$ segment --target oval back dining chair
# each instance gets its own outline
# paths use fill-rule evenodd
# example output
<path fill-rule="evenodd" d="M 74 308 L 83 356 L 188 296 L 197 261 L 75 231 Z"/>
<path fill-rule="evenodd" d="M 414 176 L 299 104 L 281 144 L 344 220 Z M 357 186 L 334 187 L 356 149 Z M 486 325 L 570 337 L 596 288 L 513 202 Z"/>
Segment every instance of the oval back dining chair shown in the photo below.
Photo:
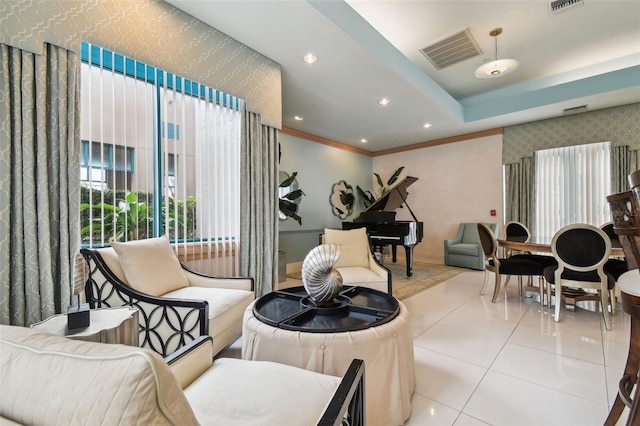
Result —
<path fill-rule="evenodd" d="M 615 280 L 612 275 L 604 271 L 604 266 L 610 255 L 611 249 L 611 242 L 607 235 L 600 229 L 594 226 L 586 224 L 572 224 L 561 229 L 554 235 L 551 246 L 553 254 L 559 265 L 546 267 L 543 272 L 548 284 L 548 300 L 551 300 L 550 293 L 551 284 L 555 286 L 555 312 L 554 321 L 559 322 L 564 287 L 596 290 L 597 294 L 589 295 L 588 293 L 580 296 L 581 300 L 599 300 L 606 329 L 611 331 L 611 321 L 608 310 L 610 296 L 615 284 Z"/>
<path fill-rule="evenodd" d="M 530 232 L 526 226 L 520 222 L 516 221 L 510 221 L 505 224 L 503 230 L 506 240 L 511 241 L 522 242 L 526 243 L 530 241 L 531 237 Z M 509 248 L 505 248 L 505 257 L 511 257 L 513 249 Z"/>
<path fill-rule="evenodd" d="M 520 255 L 507 258 L 499 258 L 497 255 L 497 241 L 491 229 L 482 223 L 478 223 L 477 226 L 481 245 L 485 259 L 485 274 L 481 291 L 483 295 L 487 280 L 488 272 L 493 272 L 495 276 L 495 282 L 492 303 L 495 303 L 501 287 L 501 275 L 509 275 L 521 276 L 541 276 L 544 269 L 544 265 L 525 257 L 528 255 Z"/>

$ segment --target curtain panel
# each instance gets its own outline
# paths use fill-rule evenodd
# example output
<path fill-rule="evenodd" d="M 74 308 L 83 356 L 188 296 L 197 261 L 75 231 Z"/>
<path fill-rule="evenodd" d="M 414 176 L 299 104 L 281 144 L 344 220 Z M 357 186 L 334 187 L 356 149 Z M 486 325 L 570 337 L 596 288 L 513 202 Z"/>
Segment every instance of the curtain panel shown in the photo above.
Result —
<path fill-rule="evenodd" d="M 640 168 L 638 161 L 638 150 L 633 150 L 627 145 L 621 146 L 613 146 L 611 150 L 611 189 L 612 193 L 619 193 L 629 191 L 628 175 L 636 170 Z"/>
<path fill-rule="evenodd" d="M 245 110 L 242 139 L 241 154 L 240 249 L 240 275 L 254 277 L 256 289 L 256 298 L 273 291 L 277 282 L 278 232 L 278 210 L 276 202 L 278 198 L 277 166 L 278 156 L 278 129 L 262 125 L 260 115 Z"/>
<path fill-rule="evenodd" d="M 75 53 L 47 44 L 42 55 L 37 55 L 4 45 L 0 45 L 1 62 L 0 95 L 0 323 L 27 326 L 66 309 L 70 303 L 74 256 L 79 248 L 79 60 Z"/>
<path fill-rule="evenodd" d="M 535 188 L 533 158 L 529 157 L 521 158 L 520 163 L 505 164 L 505 192 L 506 196 L 505 207 L 505 223 L 511 221 L 517 221 L 523 224 L 529 229 L 534 229 L 534 202 Z"/>

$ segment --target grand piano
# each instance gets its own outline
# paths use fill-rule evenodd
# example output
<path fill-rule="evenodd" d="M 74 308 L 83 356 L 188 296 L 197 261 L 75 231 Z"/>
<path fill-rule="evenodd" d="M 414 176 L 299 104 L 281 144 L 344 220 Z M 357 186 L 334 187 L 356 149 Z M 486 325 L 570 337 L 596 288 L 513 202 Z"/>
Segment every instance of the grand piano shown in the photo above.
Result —
<path fill-rule="evenodd" d="M 407 194 L 407 187 L 414 183 L 419 178 L 408 176 L 396 184 L 384 195 L 373 203 L 351 222 L 342 222 L 342 229 L 346 230 L 355 228 L 366 227 L 373 247 L 383 247 L 387 245 L 392 245 L 392 261 L 396 262 L 397 246 L 404 245 L 406 256 L 406 270 L 408 278 L 412 275 L 413 255 L 413 248 L 423 239 L 423 223 L 418 221 L 414 213 L 406 202 Z M 414 221 L 395 221 L 396 209 L 405 204 Z"/>

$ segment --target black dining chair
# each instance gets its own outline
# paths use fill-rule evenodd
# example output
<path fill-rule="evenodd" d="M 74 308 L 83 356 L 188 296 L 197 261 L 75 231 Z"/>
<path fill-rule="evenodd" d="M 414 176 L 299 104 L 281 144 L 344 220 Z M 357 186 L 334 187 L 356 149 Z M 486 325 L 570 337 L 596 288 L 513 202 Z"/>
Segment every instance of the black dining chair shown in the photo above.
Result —
<path fill-rule="evenodd" d="M 544 269 L 544 277 L 549 284 L 547 288 L 547 298 L 551 301 L 551 285 L 555 286 L 555 312 L 554 321 L 559 322 L 564 288 L 596 290 L 594 294 L 585 292 L 574 298 L 578 300 L 592 300 L 599 301 L 603 316 L 606 329 L 611 331 L 611 320 L 609 314 L 609 303 L 615 283 L 615 279 L 611 274 L 604 271 L 604 265 L 610 256 L 611 248 L 611 241 L 604 231 L 594 226 L 586 224 L 574 224 L 563 227 L 555 234 L 552 241 L 552 252 L 558 263 L 558 266 L 549 266 Z"/>
<path fill-rule="evenodd" d="M 495 282 L 492 302 L 495 303 L 501 287 L 501 281 L 502 275 L 511 276 L 519 276 L 521 285 L 521 276 L 537 276 L 542 277 L 545 266 L 529 257 L 534 255 L 517 255 L 506 258 L 498 258 L 497 253 L 498 246 L 495 236 L 489 227 L 484 224 L 480 223 L 477 226 L 481 244 L 485 259 L 485 274 L 481 291 L 483 295 L 488 279 L 488 272 L 493 272 L 495 276 Z M 541 302 L 543 299 L 543 291 L 544 285 L 541 280 L 540 284 Z M 551 256 L 539 256 L 549 258 Z"/>
<path fill-rule="evenodd" d="M 513 241 L 526 243 L 530 241 L 531 237 L 530 232 L 526 226 L 520 222 L 516 221 L 510 221 L 505 224 L 503 230 L 506 241 Z M 505 257 L 510 257 L 513 253 L 513 249 L 509 248 L 505 248 Z"/>

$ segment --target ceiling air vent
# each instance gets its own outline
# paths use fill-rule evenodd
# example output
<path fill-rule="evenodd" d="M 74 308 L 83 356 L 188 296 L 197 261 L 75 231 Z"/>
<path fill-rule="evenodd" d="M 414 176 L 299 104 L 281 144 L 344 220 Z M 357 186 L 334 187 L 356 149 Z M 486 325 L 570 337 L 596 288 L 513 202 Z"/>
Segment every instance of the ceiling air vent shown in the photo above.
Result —
<path fill-rule="evenodd" d="M 554 15 L 561 12 L 574 7 L 584 5 L 584 0 L 557 0 L 549 3 L 549 7 L 551 15 Z"/>
<path fill-rule="evenodd" d="M 584 105 L 568 108 L 563 109 L 563 114 L 571 114 L 583 112 L 587 110 L 588 109 L 586 104 Z"/>
<path fill-rule="evenodd" d="M 480 49 L 468 30 L 467 29 L 450 36 L 420 50 L 434 66 L 436 69 L 440 70 L 444 68 L 481 54 Z"/>

